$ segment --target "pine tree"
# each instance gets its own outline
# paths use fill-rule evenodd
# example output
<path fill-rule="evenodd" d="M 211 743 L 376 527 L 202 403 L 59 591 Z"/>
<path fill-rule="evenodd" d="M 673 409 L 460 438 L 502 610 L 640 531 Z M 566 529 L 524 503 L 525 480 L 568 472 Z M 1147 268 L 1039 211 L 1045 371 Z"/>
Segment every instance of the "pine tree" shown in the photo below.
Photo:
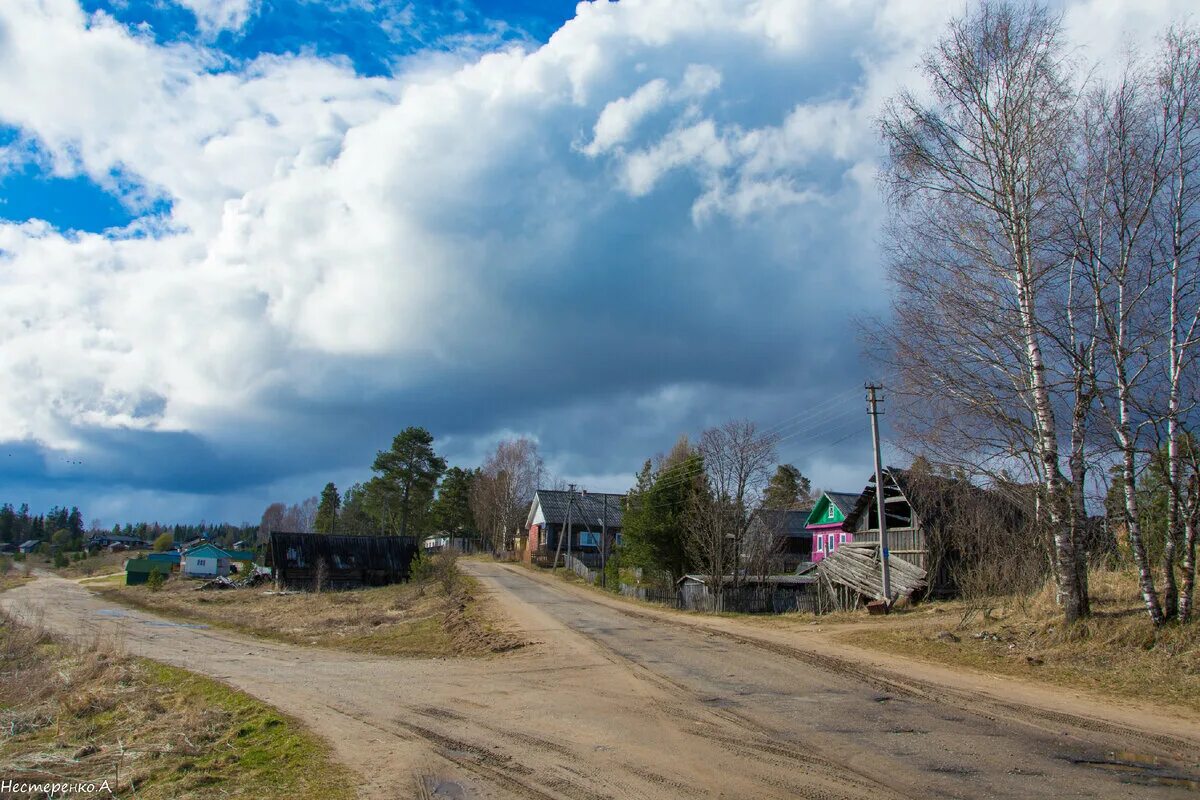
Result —
<path fill-rule="evenodd" d="M 336 531 L 339 510 L 341 503 L 337 488 L 333 482 L 328 482 L 322 491 L 316 515 L 314 526 L 318 533 L 332 534 Z"/>

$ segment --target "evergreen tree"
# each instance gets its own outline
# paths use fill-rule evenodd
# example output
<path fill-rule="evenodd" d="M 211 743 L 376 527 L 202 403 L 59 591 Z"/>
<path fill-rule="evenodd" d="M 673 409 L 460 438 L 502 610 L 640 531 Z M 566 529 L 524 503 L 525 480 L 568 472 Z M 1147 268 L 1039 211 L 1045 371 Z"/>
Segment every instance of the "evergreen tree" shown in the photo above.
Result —
<path fill-rule="evenodd" d="M 337 488 L 333 482 L 327 482 L 321 494 L 314 525 L 316 532 L 332 534 L 336 529 L 341 500 Z"/>
<path fill-rule="evenodd" d="M 420 530 L 427 524 L 428 514 L 438 480 L 446 469 L 446 462 L 433 450 L 433 435 L 423 428 L 410 426 L 395 437 L 389 451 L 379 451 L 371 469 L 379 474 L 367 484 L 368 496 L 375 496 L 373 506 L 384 514 L 389 526 L 401 536 Z"/>
<path fill-rule="evenodd" d="M 811 481 L 801 473 L 799 469 L 790 464 L 780 464 L 768 483 L 763 501 L 763 508 L 782 510 L 810 506 L 812 502 L 811 489 Z"/>
<path fill-rule="evenodd" d="M 472 485 L 478 474 L 478 470 L 469 470 L 458 467 L 451 467 L 442 478 L 432 510 L 434 524 L 437 530 L 456 536 L 474 535 L 477 531 L 470 504 L 470 497 Z"/>
<path fill-rule="evenodd" d="M 689 567 L 685 537 L 685 517 L 694 494 L 705 490 L 702 458 L 686 441 L 682 438 L 655 471 L 650 460 L 645 463 L 626 499 L 623 514 L 621 564 L 664 573 L 675 579 L 686 573 Z"/>

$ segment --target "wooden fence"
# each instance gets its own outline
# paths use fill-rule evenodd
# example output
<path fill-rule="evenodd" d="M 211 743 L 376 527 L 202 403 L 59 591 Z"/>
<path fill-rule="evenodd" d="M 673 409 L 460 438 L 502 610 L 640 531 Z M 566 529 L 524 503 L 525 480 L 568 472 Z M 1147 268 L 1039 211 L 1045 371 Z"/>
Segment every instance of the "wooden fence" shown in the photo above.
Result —
<path fill-rule="evenodd" d="M 567 568 L 572 570 L 575 574 L 586 581 L 590 584 L 595 584 L 599 576 L 599 572 L 592 569 L 582 560 L 573 555 L 569 555 L 563 554 L 564 562 Z"/>

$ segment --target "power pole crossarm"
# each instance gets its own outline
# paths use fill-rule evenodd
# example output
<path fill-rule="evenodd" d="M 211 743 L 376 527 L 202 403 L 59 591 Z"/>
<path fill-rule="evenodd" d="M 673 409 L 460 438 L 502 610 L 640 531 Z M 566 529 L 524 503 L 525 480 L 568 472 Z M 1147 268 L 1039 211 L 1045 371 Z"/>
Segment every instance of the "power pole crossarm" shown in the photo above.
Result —
<path fill-rule="evenodd" d="M 878 385 L 866 384 L 868 411 L 871 421 L 874 458 L 876 503 L 879 528 L 879 541 L 881 572 L 881 590 L 885 604 L 889 606 L 892 601 L 887 526 L 885 508 L 885 489 L 883 481 L 881 452 L 878 422 L 879 411 L 877 391 L 883 388 Z"/>

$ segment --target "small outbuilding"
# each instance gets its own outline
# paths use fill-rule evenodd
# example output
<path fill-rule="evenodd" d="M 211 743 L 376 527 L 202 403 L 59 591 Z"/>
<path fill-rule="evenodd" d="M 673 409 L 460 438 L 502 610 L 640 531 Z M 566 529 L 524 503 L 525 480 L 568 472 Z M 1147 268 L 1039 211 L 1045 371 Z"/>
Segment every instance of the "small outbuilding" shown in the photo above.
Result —
<path fill-rule="evenodd" d="M 152 573 L 158 571 L 165 579 L 170 575 L 171 565 L 162 561 L 148 558 L 133 558 L 127 560 L 125 564 L 125 585 L 141 585 L 147 583 Z"/>
<path fill-rule="evenodd" d="M 41 543 L 39 540 L 28 540 L 20 544 L 19 549 L 20 553 L 25 554 L 30 554 L 35 552 Z"/>
<path fill-rule="evenodd" d="M 416 537 L 317 534 L 272 531 L 269 535 L 265 555 L 265 565 L 271 568 L 278 586 L 300 590 L 321 589 L 342 589 L 385 585 L 408 580 L 412 561 L 417 551 Z"/>

